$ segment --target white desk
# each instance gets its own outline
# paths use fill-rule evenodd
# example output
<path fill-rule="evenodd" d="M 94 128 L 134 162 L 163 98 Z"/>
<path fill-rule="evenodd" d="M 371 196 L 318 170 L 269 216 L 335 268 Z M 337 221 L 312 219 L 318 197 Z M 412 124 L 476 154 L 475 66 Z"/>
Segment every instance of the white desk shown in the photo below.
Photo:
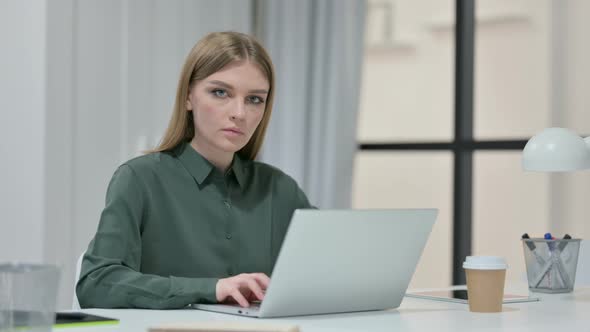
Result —
<path fill-rule="evenodd" d="M 261 323 L 281 322 L 299 325 L 302 332 L 311 332 L 360 331 L 364 332 L 379 331 L 512 331 L 550 332 L 590 331 L 590 288 L 578 288 L 573 293 L 563 294 L 538 294 L 542 301 L 504 305 L 504 311 L 500 313 L 486 314 L 469 312 L 468 305 L 411 298 L 405 298 L 399 308 L 387 311 L 285 318 L 256 320 L 251 318 L 205 312 L 191 309 L 179 310 L 144 310 L 124 309 L 120 310 L 92 309 L 85 310 L 85 312 L 121 319 L 118 325 L 78 328 L 58 328 L 53 330 L 59 332 L 132 331 L 147 331 L 148 327 L 164 323 L 200 321 L 234 321 L 238 320 Z M 507 287 L 507 291 L 521 290 L 524 288 Z"/>

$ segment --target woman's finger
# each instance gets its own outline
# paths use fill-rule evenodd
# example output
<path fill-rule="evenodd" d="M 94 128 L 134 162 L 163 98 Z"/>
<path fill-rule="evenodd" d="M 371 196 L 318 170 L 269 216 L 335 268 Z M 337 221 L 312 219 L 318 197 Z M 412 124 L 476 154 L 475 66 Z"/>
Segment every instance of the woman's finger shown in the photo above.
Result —
<path fill-rule="evenodd" d="M 262 273 L 253 273 L 252 275 L 255 279 L 260 285 L 263 290 L 264 288 L 264 290 L 268 288 L 270 281 L 270 279 L 266 274 Z"/>
<path fill-rule="evenodd" d="M 250 290 L 255 296 L 258 300 L 262 301 L 264 297 L 264 293 L 257 281 L 252 277 L 247 280 L 247 283 Z"/>
<path fill-rule="evenodd" d="M 235 301 L 242 307 L 249 307 L 249 302 L 243 295 L 239 290 L 238 288 L 235 288 L 230 294 Z"/>

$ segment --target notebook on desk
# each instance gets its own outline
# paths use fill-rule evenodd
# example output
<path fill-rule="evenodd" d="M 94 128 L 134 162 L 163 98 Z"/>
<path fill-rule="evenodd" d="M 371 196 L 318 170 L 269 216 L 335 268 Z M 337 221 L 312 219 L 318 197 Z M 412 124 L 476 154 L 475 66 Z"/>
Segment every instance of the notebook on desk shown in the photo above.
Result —
<path fill-rule="evenodd" d="M 243 308 L 236 305 L 209 304 L 192 304 L 193 308 L 203 310 L 255 317 L 275 317 L 380 310 L 399 307 L 437 216 L 437 209 L 382 209 L 378 210 L 297 210 L 294 214 L 271 277 L 271 282 L 266 292 L 264 301 L 258 306 Z"/>
<path fill-rule="evenodd" d="M 66 327 L 85 326 L 108 325 L 118 324 L 118 319 L 89 314 L 82 312 L 59 312 L 55 313 L 51 312 L 47 312 L 20 310 L 12 310 L 10 311 L 0 311 L 0 323 L 3 323 L 1 319 L 4 319 L 19 330 L 26 331 L 31 327 L 31 324 L 36 325 L 54 321 L 53 327 Z M 0 331 L 5 331 L 1 328 L 2 324 L 0 324 Z M 52 319 L 53 314 L 55 319 Z"/>
<path fill-rule="evenodd" d="M 438 301 L 462 303 L 467 304 L 468 302 L 468 293 L 466 288 L 460 288 L 462 289 L 440 290 L 426 291 L 422 291 L 410 292 L 405 295 L 408 297 L 419 298 Z M 503 304 L 517 303 L 526 302 L 533 302 L 541 300 L 539 297 L 527 295 L 505 293 L 503 297 Z"/>
<path fill-rule="evenodd" d="M 90 314 L 82 312 L 57 312 L 54 327 L 82 327 L 104 325 L 111 325 L 118 324 L 119 320 L 114 318 L 106 317 L 95 315 Z"/>

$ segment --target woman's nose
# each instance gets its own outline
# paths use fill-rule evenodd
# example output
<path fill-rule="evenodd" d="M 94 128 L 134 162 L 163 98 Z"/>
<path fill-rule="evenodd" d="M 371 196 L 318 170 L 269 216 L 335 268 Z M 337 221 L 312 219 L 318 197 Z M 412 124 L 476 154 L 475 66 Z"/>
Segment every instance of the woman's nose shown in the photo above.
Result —
<path fill-rule="evenodd" d="M 246 113 L 246 106 L 244 102 L 237 100 L 233 106 L 232 105 L 231 113 L 231 117 L 234 119 L 243 119 Z"/>

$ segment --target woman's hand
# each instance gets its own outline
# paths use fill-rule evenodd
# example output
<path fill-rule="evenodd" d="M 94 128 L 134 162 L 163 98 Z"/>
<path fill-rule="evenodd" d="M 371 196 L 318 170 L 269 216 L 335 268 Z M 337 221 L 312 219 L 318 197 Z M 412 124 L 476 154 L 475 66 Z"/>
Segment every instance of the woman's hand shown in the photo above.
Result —
<path fill-rule="evenodd" d="M 269 284 L 270 280 L 266 274 L 262 273 L 251 273 L 249 274 L 242 274 L 232 277 L 221 279 L 216 283 L 216 297 L 218 302 L 236 302 L 243 307 L 249 307 L 250 303 L 251 302 L 256 300 L 263 301 L 265 291 Z"/>

